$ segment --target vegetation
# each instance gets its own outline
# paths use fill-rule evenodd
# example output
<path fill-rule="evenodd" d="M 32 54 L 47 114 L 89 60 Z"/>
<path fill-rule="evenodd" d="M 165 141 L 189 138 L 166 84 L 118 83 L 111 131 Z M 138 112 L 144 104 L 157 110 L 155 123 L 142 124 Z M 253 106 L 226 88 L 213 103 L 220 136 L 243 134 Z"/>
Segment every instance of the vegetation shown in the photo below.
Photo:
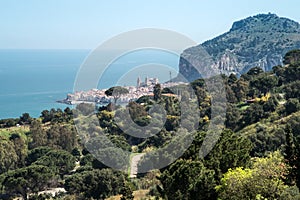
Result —
<path fill-rule="evenodd" d="M 111 96 L 114 98 L 114 102 L 116 105 L 117 100 L 123 95 L 128 93 L 129 91 L 125 88 L 118 86 L 114 87 L 112 87 L 105 91 L 105 93 L 107 96 Z"/>
<path fill-rule="evenodd" d="M 282 59 L 287 52 L 291 50 L 300 48 L 300 28 L 299 23 L 289 19 L 278 16 L 274 14 L 269 13 L 267 14 L 259 14 L 233 23 L 231 29 L 227 32 L 211 40 L 205 42 L 198 46 L 187 49 L 181 56 L 181 60 L 179 66 L 183 76 L 192 81 L 200 77 L 199 73 L 194 68 L 189 61 L 197 60 L 202 61 L 204 56 L 199 52 L 203 52 L 202 47 L 207 52 L 218 66 L 220 71 L 229 75 L 233 72 L 239 74 L 243 74 L 255 66 L 261 66 L 266 71 L 271 71 L 273 66 L 282 64 Z M 289 60 L 294 62 L 293 55 L 299 53 L 298 51 L 288 53 L 285 59 L 285 63 L 290 64 Z"/>
<path fill-rule="evenodd" d="M 204 79 L 199 79 L 189 84 L 194 91 L 194 96 L 182 86 L 162 90 L 159 84 L 154 87 L 154 96 L 143 96 L 135 102 L 131 102 L 125 107 L 109 105 L 97 108 L 88 104 L 81 104 L 74 110 L 68 109 L 62 110 L 58 109 L 44 110 L 39 118 L 31 118 L 28 113 L 22 114 L 19 119 L 4 119 L 0 121 L 0 199 L 11 199 L 18 196 L 27 199 L 103 199 L 109 198 L 124 199 L 142 198 L 147 199 L 277 199 L 285 200 L 300 199 L 299 189 L 300 185 L 300 105 L 299 101 L 300 55 L 298 50 L 289 52 L 285 57 L 285 66 L 275 66 L 271 72 L 265 72 L 256 66 L 240 77 L 233 75 L 223 76 L 228 101 L 224 126 L 216 143 L 207 156 L 200 156 L 201 147 L 207 135 L 213 135 L 214 131 L 208 131 L 208 126 L 212 120 L 211 107 L 212 96 L 208 92 Z M 138 163 L 139 177 L 129 178 L 129 167 L 133 156 L 141 153 L 146 153 Z M 67 192 L 52 197 L 38 193 L 51 188 L 64 188 Z M 158 103 L 166 113 L 161 115 L 151 111 Z M 159 165 L 162 157 L 165 164 L 162 168 L 147 172 L 147 170 Z M 165 96 L 161 94 L 170 90 L 182 95 Z M 196 108 L 189 107 L 180 101 L 195 103 Z M 191 136 L 193 138 L 187 149 L 183 148 Z M 110 162 L 121 171 L 109 168 Z M 148 136 L 146 137 L 135 137 L 134 133 Z M 74 122 L 78 125 L 79 132 L 75 131 Z M 127 112 L 131 119 L 122 118 Z M 217 110 L 224 105 L 216 105 Z M 173 151 L 163 151 L 169 147 Z M 137 125 L 126 127 L 130 123 Z M 160 124 L 161 119 L 165 119 L 164 123 Z M 120 121 L 116 120 L 119 115 Z"/>

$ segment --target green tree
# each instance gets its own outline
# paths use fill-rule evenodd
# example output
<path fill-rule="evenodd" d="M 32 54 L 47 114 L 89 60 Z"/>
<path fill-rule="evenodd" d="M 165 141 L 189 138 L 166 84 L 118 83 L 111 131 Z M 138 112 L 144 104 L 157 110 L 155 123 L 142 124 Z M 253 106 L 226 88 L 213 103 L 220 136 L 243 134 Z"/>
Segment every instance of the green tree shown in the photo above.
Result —
<path fill-rule="evenodd" d="M 275 96 L 271 96 L 268 101 L 263 104 L 263 110 L 266 112 L 274 112 L 279 104 L 279 103 L 276 97 Z"/>
<path fill-rule="evenodd" d="M 2 184 L 3 184 L 5 192 L 9 193 L 10 194 L 16 194 L 20 195 L 24 198 L 23 199 L 27 200 L 28 198 L 29 193 L 36 193 L 39 191 L 46 189 L 49 182 L 54 176 L 53 172 L 52 172 L 51 168 L 44 166 L 36 165 L 32 165 L 30 166 L 10 171 L 6 174 Z"/>
<path fill-rule="evenodd" d="M 43 110 L 41 113 L 42 122 L 45 123 L 51 121 L 51 119 L 50 112 L 47 110 Z"/>
<path fill-rule="evenodd" d="M 60 131 L 60 126 L 63 126 L 61 125 L 56 123 L 50 126 L 50 128 L 46 131 L 47 139 L 46 144 L 47 142 L 47 146 L 49 146 L 53 148 L 59 148 L 58 145 L 59 139 L 61 134 Z"/>
<path fill-rule="evenodd" d="M 278 85 L 278 78 L 276 76 L 267 74 L 264 74 L 250 81 L 250 87 L 254 87 L 255 88 L 261 93 L 265 95 L 268 92 L 276 86 Z"/>
<path fill-rule="evenodd" d="M 116 87 L 112 87 L 105 91 L 105 93 L 107 96 L 111 96 L 115 99 L 114 100 L 115 105 L 117 101 L 121 96 L 129 93 L 128 89 L 124 88 L 120 86 L 114 86 Z"/>
<path fill-rule="evenodd" d="M 227 106 L 226 119 L 225 123 L 226 127 L 234 131 L 238 126 L 238 124 L 240 117 L 240 112 L 236 106 L 231 104 L 228 104 Z"/>
<path fill-rule="evenodd" d="M 259 121 L 263 118 L 266 117 L 266 113 L 264 112 L 263 107 L 261 104 L 257 103 L 254 103 L 250 105 L 250 107 L 245 110 L 241 119 L 241 128 L 245 127 L 246 126 L 250 125 Z"/>
<path fill-rule="evenodd" d="M 127 182 L 129 181 L 124 181 L 123 184 L 122 188 L 120 190 L 120 194 L 122 194 L 121 198 L 119 199 L 122 200 L 133 200 L 134 198 L 133 192 L 129 183 Z"/>
<path fill-rule="evenodd" d="M 246 168 L 244 169 L 240 167 L 234 169 L 230 169 L 223 177 L 220 185 L 216 187 L 220 199 L 228 200 L 253 199 L 283 199 L 282 196 L 286 196 L 290 188 L 284 184 L 283 180 L 284 180 L 287 174 L 288 170 L 282 155 L 278 151 L 271 154 L 265 158 L 255 158 L 251 168 Z M 299 192 L 295 194 L 289 194 L 294 199 L 299 198 Z"/>
<path fill-rule="evenodd" d="M 15 169 L 17 165 L 18 161 L 18 156 L 15 150 L 14 145 L 11 141 L 5 139 L 0 137 L 0 174 L 1 174 L 8 171 L 8 170 Z"/>
<path fill-rule="evenodd" d="M 238 82 L 238 79 L 236 75 L 232 73 L 231 73 L 228 78 L 228 84 L 231 85 L 235 83 L 237 80 Z"/>
<path fill-rule="evenodd" d="M 111 169 L 104 169 L 100 170 L 84 171 L 80 173 L 76 173 L 65 180 L 65 189 L 70 193 L 81 195 L 86 199 L 94 198 L 95 199 L 104 199 L 110 196 L 124 193 L 124 196 L 129 196 L 128 193 L 132 193 L 127 183 L 128 181 L 123 173 L 119 171 L 115 171 Z"/>
<path fill-rule="evenodd" d="M 237 103 L 237 99 L 235 94 L 231 87 L 228 85 L 227 84 L 225 90 L 226 88 L 226 98 L 229 103 Z"/>
<path fill-rule="evenodd" d="M 299 145 L 295 144 L 296 137 L 295 139 L 294 137 L 290 125 L 286 125 L 285 131 L 286 133 L 286 142 L 284 154 L 286 160 L 289 165 L 290 165 L 289 174 L 288 174 L 286 182 L 290 185 L 294 185 L 299 182 L 299 180 L 298 182 L 300 176 L 298 174 L 297 166 L 300 166 L 299 163 L 298 156 L 299 158 L 299 153 L 297 147 Z"/>
<path fill-rule="evenodd" d="M 9 139 L 13 142 L 15 151 L 18 157 L 18 161 L 17 166 L 19 167 L 23 167 L 25 164 L 25 159 L 27 155 L 28 151 L 27 144 L 25 140 L 18 134 L 12 134 Z"/>
<path fill-rule="evenodd" d="M 285 129 L 286 135 L 286 139 L 285 156 L 287 163 L 291 166 L 290 173 L 288 179 L 288 181 L 291 185 L 296 184 L 299 188 L 300 186 L 300 170 L 299 172 L 300 164 L 300 132 L 299 134 L 300 126 L 300 118 L 299 116 L 295 116 L 290 118 L 288 123 L 287 124 Z"/>
<path fill-rule="evenodd" d="M 161 85 L 160 84 L 156 84 L 153 89 L 154 99 L 156 101 L 160 100 L 161 98 L 162 92 Z"/>
<path fill-rule="evenodd" d="M 64 109 L 64 117 L 66 122 L 69 122 L 72 118 L 73 120 L 73 111 L 68 107 Z"/>
<path fill-rule="evenodd" d="M 129 102 L 128 106 L 127 106 L 129 110 L 130 115 L 133 121 L 137 120 L 139 118 L 147 116 L 148 114 L 145 109 L 145 107 L 135 102 Z"/>
<path fill-rule="evenodd" d="M 41 122 L 38 120 L 33 120 L 30 126 L 30 131 L 32 139 L 30 146 L 32 149 L 40 146 L 44 146 L 45 145 L 47 141 L 45 140 L 47 139 L 46 136 L 45 131 L 43 130 Z"/>
<path fill-rule="evenodd" d="M 61 177 L 69 172 L 74 169 L 76 160 L 74 156 L 72 156 L 69 152 L 61 150 L 53 150 L 51 151 L 50 151 L 43 156 L 37 159 L 37 161 L 33 163 L 37 165 L 41 165 L 53 168 L 57 174 L 59 174 Z"/>
<path fill-rule="evenodd" d="M 290 51 L 285 54 L 283 62 L 285 65 L 292 64 L 296 64 L 300 62 L 300 50 L 298 49 Z"/>
<path fill-rule="evenodd" d="M 23 124 L 30 124 L 32 120 L 31 115 L 30 117 L 29 113 L 23 113 L 21 117 L 20 115 L 20 122 Z"/>
<path fill-rule="evenodd" d="M 300 110 L 300 104 L 298 99 L 292 98 L 290 99 L 288 99 L 285 105 L 285 110 L 287 115 L 289 115 Z"/>
<path fill-rule="evenodd" d="M 206 168 L 201 161 L 197 161 L 185 160 L 180 159 L 163 171 L 163 172 L 159 179 L 161 181 L 163 188 L 161 191 L 162 195 L 167 197 L 167 199 L 181 200 L 184 199 L 193 199 L 198 200 L 215 199 L 215 194 L 214 187 L 216 186 L 214 178 L 214 171 Z"/>
<path fill-rule="evenodd" d="M 231 86 L 232 89 L 235 94 L 237 101 L 239 101 L 240 102 L 245 100 L 247 96 L 249 89 L 249 82 L 247 82 L 244 78 L 240 78 L 236 83 Z"/>
<path fill-rule="evenodd" d="M 30 165 L 36 161 L 41 157 L 45 155 L 52 150 L 53 150 L 52 148 L 44 146 L 40 146 L 42 147 L 38 147 L 33 149 L 29 151 L 27 156 L 26 159 L 26 164 L 27 166 Z"/>
<path fill-rule="evenodd" d="M 285 83 L 289 83 L 295 81 L 299 81 L 300 75 L 300 63 L 296 64 L 294 64 L 287 66 L 289 67 L 284 68 L 284 72 L 283 75 Z"/>
<path fill-rule="evenodd" d="M 217 178 L 221 178 L 223 174 L 227 172 L 229 168 L 234 168 L 239 166 L 244 167 L 248 166 L 250 161 L 250 152 L 252 148 L 251 142 L 245 137 L 239 136 L 230 130 L 226 129 L 221 133 L 220 138 L 212 150 L 204 159 L 204 165 L 208 168 L 214 170 Z M 214 134 L 212 133 L 206 133 L 209 134 Z"/>
<path fill-rule="evenodd" d="M 245 76 L 248 75 L 247 77 L 250 77 L 248 76 L 253 77 L 254 77 L 259 75 L 263 73 L 264 73 L 263 69 L 259 67 L 254 67 L 250 69 Z"/>
<path fill-rule="evenodd" d="M 75 133 L 74 127 L 68 125 L 56 124 L 56 123 L 52 125 L 51 126 L 47 131 L 47 145 L 52 147 L 55 148 L 62 149 L 71 152 L 77 144 L 76 131 Z"/>
<path fill-rule="evenodd" d="M 300 81 L 295 81 L 291 83 L 284 86 L 283 90 L 285 93 L 285 98 L 287 99 L 294 98 L 298 98 L 299 100 L 300 96 L 300 91 L 299 89 Z"/>

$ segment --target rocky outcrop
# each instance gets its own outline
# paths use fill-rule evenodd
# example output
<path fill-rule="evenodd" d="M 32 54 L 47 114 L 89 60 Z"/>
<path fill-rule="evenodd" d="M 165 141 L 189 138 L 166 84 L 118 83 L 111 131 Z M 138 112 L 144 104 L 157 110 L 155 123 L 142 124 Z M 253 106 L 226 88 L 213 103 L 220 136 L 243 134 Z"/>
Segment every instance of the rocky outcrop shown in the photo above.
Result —
<path fill-rule="evenodd" d="M 226 74 L 235 73 L 239 75 L 247 72 L 250 68 L 258 66 L 267 71 L 271 70 L 273 66 L 280 65 L 282 64 L 284 54 L 290 50 L 300 48 L 300 24 L 290 19 L 278 17 L 276 14 L 260 14 L 233 23 L 232 28 L 228 32 L 195 47 L 189 48 L 182 53 L 180 60 L 179 68 L 180 74 L 190 81 L 194 80 L 204 75 L 205 76 L 213 71 Z"/>

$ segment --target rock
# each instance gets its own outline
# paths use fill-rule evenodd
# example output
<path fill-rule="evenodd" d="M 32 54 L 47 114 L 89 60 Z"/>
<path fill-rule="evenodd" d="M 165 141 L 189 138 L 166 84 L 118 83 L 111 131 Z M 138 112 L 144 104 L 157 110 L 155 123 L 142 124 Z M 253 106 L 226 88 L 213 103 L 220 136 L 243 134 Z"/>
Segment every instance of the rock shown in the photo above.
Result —
<path fill-rule="evenodd" d="M 179 66 L 179 71 L 187 80 L 192 81 L 204 75 L 204 77 L 215 72 L 227 74 L 234 73 L 238 75 L 245 73 L 253 67 L 259 66 L 265 71 L 270 71 L 274 65 L 281 65 L 283 60 L 285 53 L 291 50 L 300 48 L 300 24 L 290 19 L 279 17 L 274 14 L 261 14 L 238 21 L 233 23 L 232 28 L 227 32 L 215 38 L 197 46 L 185 50 L 181 56 Z M 200 69 L 200 73 L 194 68 Z"/>

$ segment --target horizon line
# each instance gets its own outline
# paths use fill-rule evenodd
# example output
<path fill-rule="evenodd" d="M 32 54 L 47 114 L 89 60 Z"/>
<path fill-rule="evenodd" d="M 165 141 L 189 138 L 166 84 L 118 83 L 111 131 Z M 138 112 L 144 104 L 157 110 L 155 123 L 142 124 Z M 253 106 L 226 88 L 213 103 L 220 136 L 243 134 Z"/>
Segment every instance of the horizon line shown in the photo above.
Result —
<path fill-rule="evenodd" d="M 2 50 L 82 50 L 91 51 L 94 49 L 80 48 L 0 48 L 0 52 Z"/>

